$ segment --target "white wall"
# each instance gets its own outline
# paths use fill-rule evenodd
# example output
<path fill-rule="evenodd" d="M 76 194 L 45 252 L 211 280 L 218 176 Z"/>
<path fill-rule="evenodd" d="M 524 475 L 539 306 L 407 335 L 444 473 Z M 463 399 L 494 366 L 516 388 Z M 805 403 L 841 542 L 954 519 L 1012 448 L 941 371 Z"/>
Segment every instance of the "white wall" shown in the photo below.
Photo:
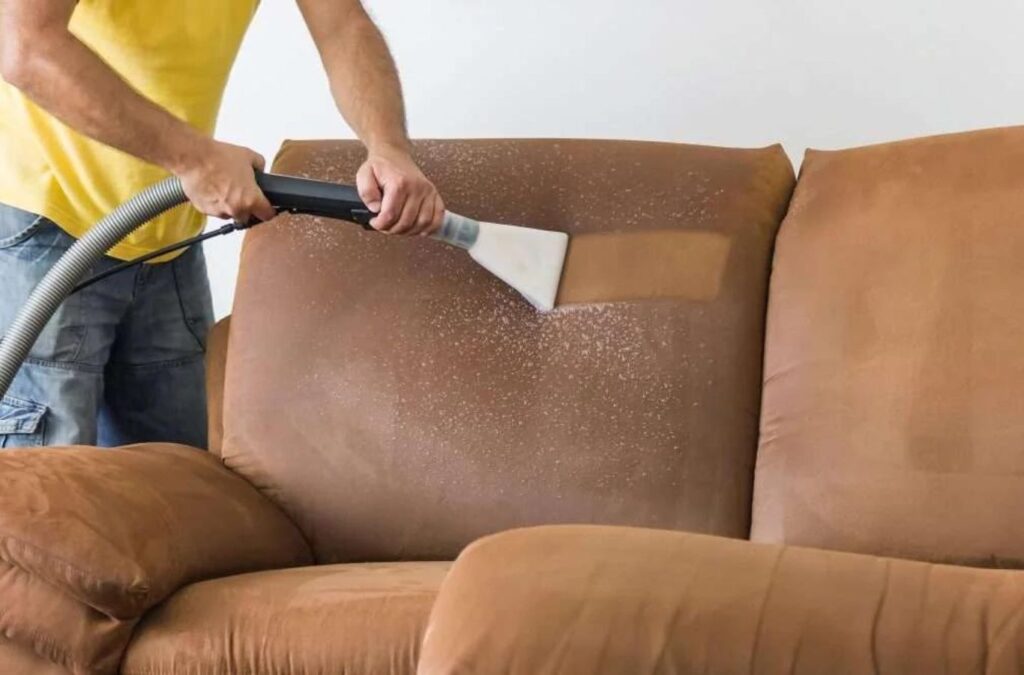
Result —
<path fill-rule="evenodd" d="M 391 44 L 403 78 L 412 135 L 423 137 L 590 137 L 647 139 L 744 146 L 783 142 L 796 162 L 806 147 L 840 147 L 903 137 L 1024 122 L 1024 4 L 1016 1 L 870 0 L 468 0 L 366 0 Z M 244 46 L 223 107 L 219 134 L 223 139 L 248 145 L 271 157 L 283 138 L 352 137 L 332 105 L 316 54 L 292 0 L 265 0 Z M 208 249 L 218 315 L 230 311 L 240 236 L 211 244 Z"/>

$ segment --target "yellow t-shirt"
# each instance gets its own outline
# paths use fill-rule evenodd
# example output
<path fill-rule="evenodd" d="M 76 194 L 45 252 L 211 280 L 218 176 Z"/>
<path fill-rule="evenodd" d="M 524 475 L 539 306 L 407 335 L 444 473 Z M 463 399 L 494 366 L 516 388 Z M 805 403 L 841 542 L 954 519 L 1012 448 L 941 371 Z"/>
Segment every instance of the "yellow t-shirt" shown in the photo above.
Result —
<path fill-rule="evenodd" d="M 79 0 L 69 28 L 138 92 L 198 129 L 212 135 L 229 72 L 260 0 Z M 168 175 L 165 170 L 78 134 L 27 99 L 15 88 L 0 80 L 0 202 L 48 217 L 70 234 L 79 238 L 96 222 L 122 202 Z M 110 255 L 123 260 L 136 257 L 201 232 L 205 223 L 202 215 L 187 205 L 162 215 L 111 250 Z"/>

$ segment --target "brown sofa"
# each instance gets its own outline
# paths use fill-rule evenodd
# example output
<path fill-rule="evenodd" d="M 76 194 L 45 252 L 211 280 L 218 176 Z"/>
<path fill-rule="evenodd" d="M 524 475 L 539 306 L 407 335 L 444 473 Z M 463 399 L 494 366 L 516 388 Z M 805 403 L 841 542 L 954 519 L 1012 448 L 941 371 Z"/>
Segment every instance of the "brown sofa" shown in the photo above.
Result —
<path fill-rule="evenodd" d="M 454 210 L 489 220 L 565 230 L 574 235 L 559 310 L 542 316 L 458 251 L 428 241 L 387 237 L 319 219 L 284 216 L 247 235 L 233 317 L 210 335 L 211 453 L 161 444 L 121 449 L 25 449 L 0 453 L 0 673 L 248 674 L 663 673 L 1018 673 L 1024 666 L 1024 520 L 1024 349 L 1020 347 L 1024 322 L 1024 129 L 1003 129 L 807 155 L 798 184 L 781 147 L 747 150 L 611 141 L 431 141 L 417 144 L 420 159 Z M 296 142 L 283 147 L 277 171 L 350 181 L 363 153 L 353 142 Z"/>

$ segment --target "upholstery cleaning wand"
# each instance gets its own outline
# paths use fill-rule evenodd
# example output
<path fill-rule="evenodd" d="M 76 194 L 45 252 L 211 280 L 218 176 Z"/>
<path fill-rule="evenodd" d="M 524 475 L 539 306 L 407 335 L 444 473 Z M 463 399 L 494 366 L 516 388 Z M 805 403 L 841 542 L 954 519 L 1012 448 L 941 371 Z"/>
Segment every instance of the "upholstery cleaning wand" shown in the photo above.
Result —
<path fill-rule="evenodd" d="M 538 310 L 546 312 L 554 308 L 569 240 L 567 233 L 478 221 L 446 211 L 441 229 L 433 235 L 434 239 L 465 249 L 476 262 L 522 295 Z M 319 181 L 262 173 L 257 180 L 271 204 L 280 210 L 351 221 L 366 225 L 373 216 L 360 199 L 354 187 Z"/>
<path fill-rule="evenodd" d="M 148 188 L 117 208 L 97 223 L 64 254 L 38 284 L 0 341 L 0 398 L 4 395 L 43 329 L 68 296 L 117 272 L 207 239 L 252 226 L 248 224 L 232 223 L 120 264 L 83 281 L 89 269 L 115 245 L 153 218 L 188 201 L 178 178 L 170 177 Z M 432 237 L 466 250 L 475 261 L 521 294 L 540 311 L 550 311 L 554 306 L 568 245 L 568 234 L 478 221 L 446 212 L 442 229 Z M 366 227 L 374 215 L 366 208 L 354 187 L 321 181 L 257 172 L 257 183 L 278 212 L 299 213 L 354 222 Z"/>

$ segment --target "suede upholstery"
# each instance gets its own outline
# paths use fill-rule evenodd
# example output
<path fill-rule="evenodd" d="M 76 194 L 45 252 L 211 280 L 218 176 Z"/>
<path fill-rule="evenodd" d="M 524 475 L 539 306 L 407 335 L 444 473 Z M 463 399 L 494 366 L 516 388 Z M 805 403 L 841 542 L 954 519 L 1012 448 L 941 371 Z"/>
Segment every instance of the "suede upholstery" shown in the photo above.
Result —
<path fill-rule="evenodd" d="M 450 563 L 426 562 L 330 565 L 253 573 L 198 583 L 185 588 L 146 617 L 122 664 L 122 675 L 212 675 L 251 673 L 263 675 L 403 675 L 414 672 L 429 612 Z"/>
<path fill-rule="evenodd" d="M 753 539 L 956 563 L 1020 568 L 1024 561 L 1024 394 L 1024 311 L 1024 227 L 1024 129 L 1013 128 L 929 138 L 837 152 L 810 152 L 806 158 L 792 206 L 779 235 L 772 278 L 766 349 L 764 400 L 753 518 Z"/>
<path fill-rule="evenodd" d="M 0 672 L 18 672 L 13 665 L 2 659 L 9 658 L 18 663 L 24 663 L 28 651 L 77 675 L 108 675 L 116 672 L 123 651 L 129 640 L 138 617 L 115 619 L 61 591 L 39 578 L 9 563 L 1 563 L 0 569 L 0 632 L 10 643 L 6 651 L 0 651 Z"/>
<path fill-rule="evenodd" d="M 786 546 L 757 544 L 692 534 L 630 528 L 560 526 L 507 532 L 476 542 L 456 562 L 434 607 L 418 675 L 575 673 L 648 675 L 678 673 L 819 675 L 825 673 L 978 673 L 1012 675 L 1024 671 L 1024 575 L 1017 572 L 981 570 Z"/>
<path fill-rule="evenodd" d="M 476 537 L 518 525 L 554 522 L 592 522 L 657 526 L 741 537 L 748 533 L 769 255 L 795 179 L 782 149 L 740 150 L 669 144 L 604 141 L 420 141 L 416 155 L 455 211 L 486 220 L 568 231 L 573 235 L 565 275 L 569 305 L 543 316 L 459 250 L 430 241 L 381 236 L 347 224 L 304 217 L 284 217 L 247 235 L 232 324 L 225 394 L 224 462 L 261 488 L 293 518 L 309 539 L 319 562 L 451 558 Z M 365 151 L 356 142 L 286 144 L 274 166 L 277 171 L 351 182 Z M 592 287 L 595 265 L 610 275 L 601 287 Z"/>
<path fill-rule="evenodd" d="M 216 329 L 209 352 L 212 454 L 162 444 L 110 451 L 83 448 L 0 452 L 0 673 L 368 675 L 450 674 L 1024 673 L 1024 578 L 1021 571 L 952 566 L 1018 567 L 1024 555 L 1020 522 L 1024 353 L 1018 297 L 1024 289 L 1024 231 L 1019 226 L 1024 129 L 1018 127 L 808 155 L 791 207 L 792 171 L 780 149 L 744 150 L 608 141 L 438 141 L 418 143 L 417 154 L 455 211 L 489 220 L 563 229 L 573 234 L 556 312 L 542 316 L 458 251 L 427 241 L 387 237 L 323 219 L 282 217 L 249 233 L 233 318 Z M 342 141 L 289 143 L 280 155 L 277 171 L 349 181 L 363 154 L 358 144 Z M 789 207 L 771 263 L 776 228 Z"/>
<path fill-rule="evenodd" d="M 6 673 L 18 674 L 22 673 L 34 675 L 67 675 L 68 670 L 48 659 L 39 656 L 29 648 L 24 647 L 4 638 L 0 638 L 0 662 L 3 666 Z"/>

